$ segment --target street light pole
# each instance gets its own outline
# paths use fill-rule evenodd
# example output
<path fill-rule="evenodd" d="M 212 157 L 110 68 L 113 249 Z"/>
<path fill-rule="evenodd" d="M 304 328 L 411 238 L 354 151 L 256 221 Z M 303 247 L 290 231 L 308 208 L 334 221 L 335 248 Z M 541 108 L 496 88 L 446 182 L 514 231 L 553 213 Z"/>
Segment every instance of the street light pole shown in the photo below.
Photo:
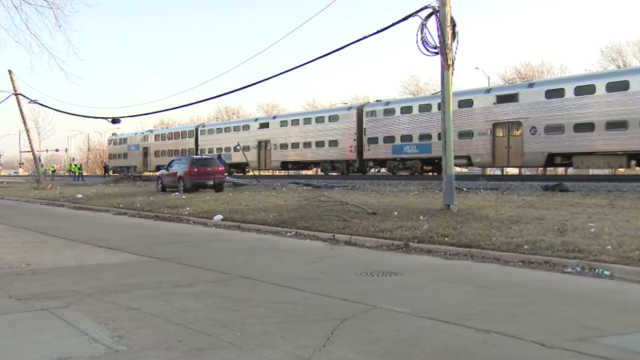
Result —
<path fill-rule="evenodd" d="M 484 70 L 478 67 L 475 67 L 475 69 L 481 71 L 483 73 L 487 80 L 487 87 L 491 87 L 491 85 L 490 76 L 488 75 L 487 74 Z"/>

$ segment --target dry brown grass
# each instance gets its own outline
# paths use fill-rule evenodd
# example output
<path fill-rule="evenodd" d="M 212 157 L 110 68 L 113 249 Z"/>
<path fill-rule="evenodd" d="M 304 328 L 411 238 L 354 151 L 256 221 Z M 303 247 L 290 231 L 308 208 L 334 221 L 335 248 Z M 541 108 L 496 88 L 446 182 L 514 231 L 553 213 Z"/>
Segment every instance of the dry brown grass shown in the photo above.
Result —
<path fill-rule="evenodd" d="M 415 242 L 597 261 L 640 266 L 640 224 L 638 220 L 639 196 L 619 194 L 604 196 L 597 195 L 545 193 L 528 196 L 487 193 L 458 193 L 459 207 L 457 214 L 441 210 L 442 194 L 414 188 L 394 188 L 374 187 L 370 190 L 308 189 L 292 185 L 235 187 L 228 185 L 224 193 L 217 194 L 212 191 L 203 191 L 184 195 L 160 194 L 150 185 L 114 184 L 106 186 L 63 187 L 49 191 L 39 190 L 24 186 L 0 190 L 0 195 L 51 200 L 92 205 L 207 218 L 220 214 L 228 221 L 364 236 Z M 83 194 L 83 198 L 75 198 L 78 193 Z M 368 214 L 367 209 L 377 214 Z"/>

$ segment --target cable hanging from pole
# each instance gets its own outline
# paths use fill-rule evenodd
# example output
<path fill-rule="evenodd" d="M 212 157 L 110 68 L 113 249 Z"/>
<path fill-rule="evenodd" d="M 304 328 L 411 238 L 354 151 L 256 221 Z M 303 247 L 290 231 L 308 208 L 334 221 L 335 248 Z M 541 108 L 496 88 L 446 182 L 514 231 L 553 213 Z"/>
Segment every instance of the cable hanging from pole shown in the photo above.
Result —
<path fill-rule="evenodd" d="M 110 121 L 115 124 L 120 122 L 120 119 L 142 117 L 177 110 L 206 102 L 226 96 L 255 86 L 291 72 L 339 52 L 356 44 L 380 34 L 410 19 L 431 6 L 426 5 L 377 31 L 333 50 L 308 61 L 268 77 L 229 91 L 190 103 L 154 111 L 143 113 L 112 117 L 114 116 L 108 116 L 86 115 L 62 110 L 39 102 L 22 93 L 16 94 L 30 101 L 30 103 L 35 104 L 56 112 L 72 116 L 90 119 L 97 119 Z M 118 122 L 113 122 L 114 118 Z"/>
<path fill-rule="evenodd" d="M 439 56 L 446 70 L 448 66 L 445 60 L 445 53 L 446 49 L 443 49 L 440 43 L 440 31 L 441 25 L 440 20 L 439 9 L 437 6 L 429 5 L 426 8 L 431 11 L 424 17 L 416 14 L 415 16 L 421 19 L 421 22 L 416 33 L 416 44 L 419 50 L 423 55 L 432 57 Z M 455 64 L 455 61 L 459 42 L 457 26 L 454 18 L 451 15 L 452 37 L 452 42 L 456 42 L 456 46 L 454 54 L 452 58 L 452 64 Z M 434 19 L 437 32 L 437 37 L 434 36 L 428 26 L 431 19 Z"/>

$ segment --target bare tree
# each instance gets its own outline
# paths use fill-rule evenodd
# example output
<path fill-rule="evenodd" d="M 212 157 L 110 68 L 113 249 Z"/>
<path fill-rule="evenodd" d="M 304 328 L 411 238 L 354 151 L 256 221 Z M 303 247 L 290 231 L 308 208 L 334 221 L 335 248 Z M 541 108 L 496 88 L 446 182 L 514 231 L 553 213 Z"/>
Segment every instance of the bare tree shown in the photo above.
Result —
<path fill-rule="evenodd" d="M 271 116 L 280 115 L 286 113 L 288 109 L 282 105 L 275 100 L 269 100 L 271 101 L 263 102 L 259 103 L 256 108 L 260 116 Z"/>
<path fill-rule="evenodd" d="M 412 97 L 423 96 L 432 94 L 436 93 L 440 91 L 440 79 L 428 79 L 424 80 L 416 75 L 412 75 L 402 81 L 401 80 L 399 94 L 402 97 Z"/>
<path fill-rule="evenodd" d="M 602 70 L 622 69 L 638 65 L 640 62 L 640 38 L 626 42 L 616 42 L 612 41 L 600 48 L 598 52 L 597 69 Z"/>
<path fill-rule="evenodd" d="M 320 100 L 314 97 L 313 98 L 307 99 L 303 105 L 303 109 L 306 111 L 316 110 L 321 109 L 327 108 L 329 107 L 329 103 L 325 101 Z"/>
<path fill-rule="evenodd" d="M 153 129 L 164 129 L 176 127 L 183 125 L 183 121 L 177 118 L 163 118 L 165 117 L 161 118 L 154 124 Z"/>
<path fill-rule="evenodd" d="M 45 0 L 41 1 L 27 0 L 0 0 L 0 6 L 3 10 L 4 17 L 0 24 L 0 39 L 10 39 L 34 57 L 46 59 L 65 74 L 66 78 L 70 78 L 66 63 L 53 45 L 61 37 L 69 52 L 76 52 L 69 36 L 71 29 L 71 18 L 79 5 L 86 5 L 80 0 Z"/>
<path fill-rule="evenodd" d="M 38 150 L 42 150 L 42 143 L 48 139 L 54 134 L 55 130 L 55 121 L 53 115 L 49 112 L 39 109 L 35 107 L 31 107 L 30 112 L 29 119 L 30 127 L 35 135 L 38 147 L 37 151 Z"/>
<path fill-rule="evenodd" d="M 214 113 L 207 116 L 207 122 L 221 122 L 234 120 L 247 118 L 253 116 L 253 114 L 245 109 L 240 105 L 230 105 L 226 104 L 220 106 L 215 109 Z"/>
<path fill-rule="evenodd" d="M 82 164 L 84 173 L 85 175 L 96 174 L 102 174 L 104 163 L 108 161 L 108 153 L 107 144 L 100 139 L 88 139 L 86 137 L 80 147 L 79 154 L 75 156 L 77 164 Z"/>
<path fill-rule="evenodd" d="M 361 104 L 374 101 L 374 97 L 366 94 L 360 94 L 356 93 L 350 97 L 348 103 L 351 104 Z"/>
<path fill-rule="evenodd" d="M 514 66 L 508 68 L 498 74 L 498 78 L 501 84 L 513 84 L 531 81 L 539 79 L 544 79 L 558 77 L 566 75 L 569 73 L 568 67 L 562 64 L 556 65 L 548 61 L 542 60 L 537 63 L 526 61 Z"/>

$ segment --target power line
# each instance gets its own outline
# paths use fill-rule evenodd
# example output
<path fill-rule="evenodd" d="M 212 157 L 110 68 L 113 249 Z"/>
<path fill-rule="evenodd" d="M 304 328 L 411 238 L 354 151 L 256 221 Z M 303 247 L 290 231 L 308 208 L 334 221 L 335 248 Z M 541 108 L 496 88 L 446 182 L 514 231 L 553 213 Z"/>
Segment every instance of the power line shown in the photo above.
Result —
<path fill-rule="evenodd" d="M 144 113 L 114 117 L 110 116 L 101 116 L 87 115 L 64 111 L 38 102 L 23 94 L 17 94 L 36 104 L 51 110 L 67 115 L 85 118 L 105 120 L 111 118 L 119 118 L 117 119 L 132 118 L 153 115 L 188 107 L 216 99 L 247 89 L 283 75 L 298 69 L 329 56 L 341 51 L 351 46 L 382 33 L 406 21 L 429 7 L 429 4 L 413 12 L 373 33 L 351 42 L 313 59 L 281 72 L 263 79 L 235 89 L 214 96 L 189 103 L 169 108 Z"/>
<path fill-rule="evenodd" d="M 115 107 L 95 107 L 82 105 L 69 102 L 53 97 L 37 89 L 30 85 L 22 79 L 16 76 L 24 85 L 41 94 L 54 100 L 65 104 L 83 108 L 104 110 L 115 109 L 120 109 L 146 105 L 161 101 L 186 93 L 221 77 L 240 67 L 268 50 L 289 36 L 312 20 L 323 12 L 338 0 L 333 0 L 327 5 L 308 19 L 286 34 L 273 43 L 257 53 L 231 68 L 205 81 L 187 89 L 159 99 L 147 102 L 137 104 Z"/>

